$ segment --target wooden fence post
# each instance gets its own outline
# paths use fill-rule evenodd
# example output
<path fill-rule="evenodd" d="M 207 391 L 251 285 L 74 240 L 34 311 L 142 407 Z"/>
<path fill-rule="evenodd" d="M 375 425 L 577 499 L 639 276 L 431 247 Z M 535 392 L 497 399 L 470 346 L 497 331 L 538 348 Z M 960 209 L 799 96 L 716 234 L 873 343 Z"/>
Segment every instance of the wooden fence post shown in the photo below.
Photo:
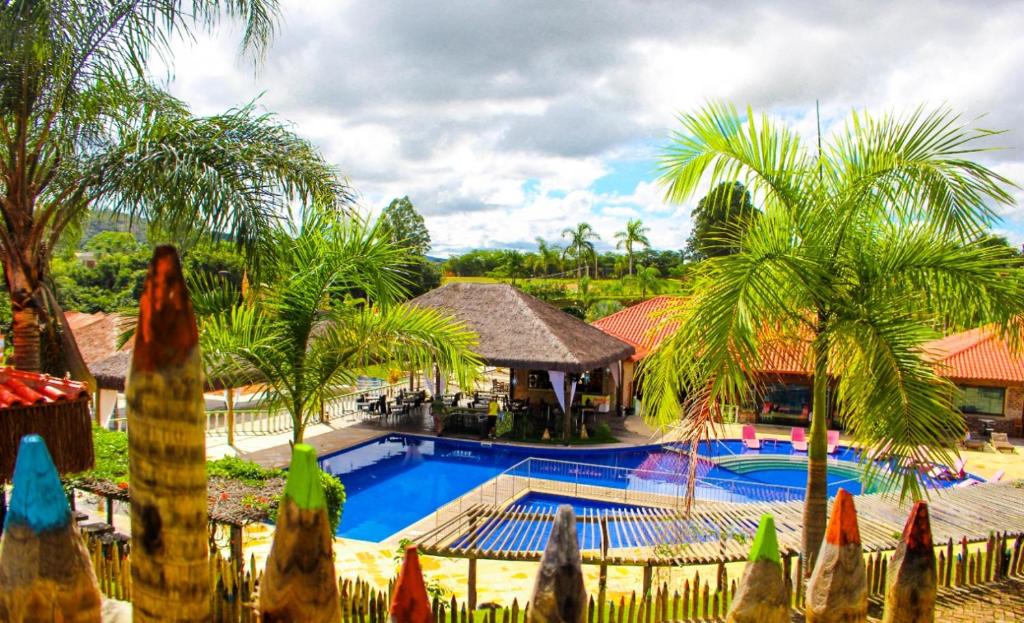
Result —
<path fill-rule="evenodd" d="M 234 399 L 234 392 L 233 388 L 227 388 L 225 391 L 225 400 L 227 411 L 227 441 L 229 447 L 234 447 L 235 418 Z"/>
<path fill-rule="evenodd" d="M 205 430 L 204 387 L 197 326 L 176 250 L 167 245 L 155 249 L 141 298 L 127 393 L 129 434 L 129 468 L 132 476 L 131 501 L 133 616 L 135 623 L 164 621 L 171 611 L 178 621 L 208 621 L 210 617 L 210 580 L 205 459 Z"/>
<path fill-rule="evenodd" d="M 418 623 L 433 620 L 436 610 L 432 609 L 427 594 L 420 566 L 416 546 L 410 546 L 406 548 L 402 567 L 394 587 L 390 608 L 390 620 L 396 623 Z"/>
<path fill-rule="evenodd" d="M 843 489 L 839 489 L 835 499 L 824 541 L 807 585 L 805 614 L 807 623 L 856 623 L 867 620 L 868 595 L 864 560 L 853 497 Z"/>
<path fill-rule="evenodd" d="M 477 599 L 477 559 L 474 557 L 468 557 L 467 590 L 467 602 L 470 610 L 476 609 Z"/>
<path fill-rule="evenodd" d="M 571 506 L 561 505 L 556 513 L 547 545 L 540 563 L 531 600 L 531 622 L 536 623 L 583 623 L 586 615 L 587 600 L 577 539 L 576 518 Z"/>
<path fill-rule="evenodd" d="M 936 564 L 927 504 L 920 501 L 915 503 L 906 524 L 900 541 L 888 567 L 883 623 L 933 623 L 937 588 Z"/>
<path fill-rule="evenodd" d="M 57 472 L 43 439 L 37 435 L 26 435 L 20 442 L 12 479 L 13 489 L 4 532 L 0 540 L 0 621 L 12 621 L 53 619 L 73 623 L 99 623 L 101 598 L 90 556 L 74 522 Z"/>
<path fill-rule="evenodd" d="M 776 531 L 773 518 L 770 514 L 763 514 L 761 519 L 744 573 L 728 614 L 727 623 L 787 623 L 790 619 L 789 598 L 778 549 Z"/>
<path fill-rule="evenodd" d="M 278 521 L 259 594 L 259 607 L 264 623 L 291 621 L 307 621 L 313 623 L 337 623 L 341 616 L 333 553 L 333 534 L 327 512 L 326 498 L 320 478 L 315 449 L 307 444 L 296 444 L 293 449 L 292 461 L 279 509 Z"/>

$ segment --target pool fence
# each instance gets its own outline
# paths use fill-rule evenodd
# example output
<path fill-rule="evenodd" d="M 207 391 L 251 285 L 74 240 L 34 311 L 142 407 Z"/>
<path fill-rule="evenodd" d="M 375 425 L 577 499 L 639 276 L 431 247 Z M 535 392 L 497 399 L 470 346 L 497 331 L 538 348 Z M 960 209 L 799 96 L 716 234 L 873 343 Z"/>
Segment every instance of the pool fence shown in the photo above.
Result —
<path fill-rule="evenodd" d="M 585 620 L 600 623 L 620 621 L 624 623 L 719 620 L 725 617 L 737 590 L 738 577 L 731 576 L 725 563 L 720 563 L 704 576 L 697 574 L 672 584 L 651 578 L 649 586 L 637 586 L 633 592 L 601 598 L 600 587 L 587 586 L 589 596 Z M 959 541 L 950 540 L 936 548 L 936 577 L 940 591 L 960 591 L 1024 576 L 1024 534 L 1001 533 L 991 535 L 980 544 L 970 544 L 966 538 Z M 253 557 L 244 565 L 215 554 L 210 562 L 212 584 L 212 621 L 219 623 L 255 623 L 259 620 L 254 608 L 258 586 L 262 575 Z M 113 540 L 103 534 L 89 533 L 85 538 L 101 592 L 108 597 L 129 602 L 133 598 L 130 576 L 131 550 L 129 542 Z M 477 604 L 446 594 L 432 596 L 432 622 L 439 623 L 480 620 L 506 623 L 521 623 L 527 620 L 529 604 L 520 602 Z M 358 578 L 338 578 L 342 617 L 344 623 L 387 622 L 393 586 L 380 587 Z M 884 596 L 892 552 L 865 553 L 866 583 L 870 599 L 878 604 Z M 803 568 L 799 555 L 789 554 L 782 557 L 789 603 L 794 610 L 802 610 L 806 597 Z"/>

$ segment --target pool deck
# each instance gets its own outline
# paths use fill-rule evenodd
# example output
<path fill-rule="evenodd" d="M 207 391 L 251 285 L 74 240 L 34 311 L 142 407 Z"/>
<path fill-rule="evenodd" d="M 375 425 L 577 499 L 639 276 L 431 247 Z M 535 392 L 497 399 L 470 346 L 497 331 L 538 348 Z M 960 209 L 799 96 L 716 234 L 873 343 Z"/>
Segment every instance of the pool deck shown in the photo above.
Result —
<path fill-rule="evenodd" d="M 434 436 L 422 423 L 399 427 L 387 428 L 359 423 L 351 423 L 347 425 L 332 425 L 318 424 L 308 427 L 304 442 L 314 447 L 320 457 L 358 445 L 374 438 L 394 433 L 405 433 L 429 436 Z M 218 441 L 208 444 L 208 457 L 213 458 L 233 454 L 266 467 L 275 468 L 287 467 L 291 460 L 290 433 L 238 439 L 233 448 Z M 607 421 L 614 436 L 618 439 L 618 443 L 576 445 L 567 448 L 576 449 L 620 448 L 657 443 L 658 439 L 640 418 L 634 416 L 627 418 L 609 417 Z M 557 449 L 566 447 L 555 444 L 533 444 L 517 442 L 499 441 L 501 443 Z M 479 436 L 467 435 L 443 435 L 449 439 L 480 440 Z"/>

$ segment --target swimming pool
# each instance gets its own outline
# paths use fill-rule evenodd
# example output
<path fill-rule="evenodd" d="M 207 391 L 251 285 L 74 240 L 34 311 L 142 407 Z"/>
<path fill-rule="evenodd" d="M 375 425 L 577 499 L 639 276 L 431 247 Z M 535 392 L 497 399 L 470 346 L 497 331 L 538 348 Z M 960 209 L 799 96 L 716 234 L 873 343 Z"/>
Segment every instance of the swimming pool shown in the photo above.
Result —
<path fill-rule="evenodd" d="M 383 540 L 528 458 L 546 459 L 545 464 L 569 464 L 566 472 L 543 476 L 557 480 L 572 478 L 587 484 L 620 489 L 644 488 L 676 495 L 685 484 L 685 459 L 676 448 L 659 445 L 606 449 L 557 448 L 498 444 L 393 433 L 320 458 L 321 468 L 339 478 L 346 488 L 346 501 L 338 536 L 371 541 Z M 700 465 L 701 482 L 717 488 L 726 486 L 731 492 L 725 500 L 740 501 L 775 499 L 763 496 L 774 487 L 802 489 L 806 483 L 806 464 L 799 462 L 762 465 L 760 469 L 745 469 L 729 462 L 735 457 L 788 457 L 794 455 L 789 442 L 765 440 L 759 453 L 748 452 L 739 440 L 703 442 L 698 452 L 703 456 L 723 460 L 722 466 L 708 460 Z M 860 482 L 851 476 L 850 468 L 856 469 L 856 452 L 842 446 L 829 469 L 829 494 L 842 486 L 854 493 L 860 493 Z M 604 466 L 605 470 L 585 466 Z"/>

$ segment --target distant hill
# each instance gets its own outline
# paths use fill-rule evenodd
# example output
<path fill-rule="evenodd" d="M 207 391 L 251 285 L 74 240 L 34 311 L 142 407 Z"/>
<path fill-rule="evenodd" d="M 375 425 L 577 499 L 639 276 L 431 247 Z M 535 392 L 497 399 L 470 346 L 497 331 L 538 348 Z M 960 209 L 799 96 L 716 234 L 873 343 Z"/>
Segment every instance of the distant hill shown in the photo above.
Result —
<path fill-rule="evenodd" d="M 129 226 L 129 220 L 126 215 L 115 214 L 108 211 L 91 211 L 78 247 L 83 247 L 95 235 L 105 231 L 126 232 L 130 231 L 139 243 L 146 244 L 147 240 L 146 233 L 146 224 L 138 219 Z"/>

